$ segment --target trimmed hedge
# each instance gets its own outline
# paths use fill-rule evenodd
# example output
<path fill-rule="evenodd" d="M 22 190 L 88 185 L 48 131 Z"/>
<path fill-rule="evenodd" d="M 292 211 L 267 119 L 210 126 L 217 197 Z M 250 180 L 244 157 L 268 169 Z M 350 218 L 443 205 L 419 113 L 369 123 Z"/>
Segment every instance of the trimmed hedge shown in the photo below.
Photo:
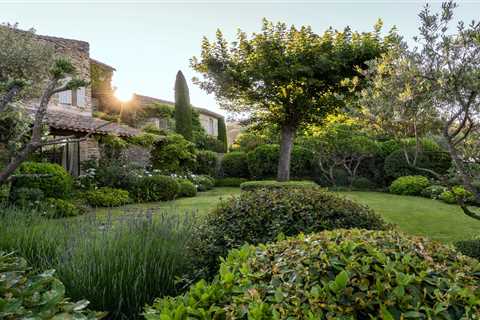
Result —
<path fill-rule="evenodd" d="M 179 191 L 178 196 L 183 197 L 195 197 L 197 193 L 197 189 L 194 184 L 190 181 L 186 179 L 180 179 L 182 180 L 178 180 L 179 186 Z"/>
<path fill-rule="evenodd" d="M 216 179 L 215 182 L 215 186 L 218 187 L 240 187 L 240 185 L 248 181 L 247 179 L 243 178 L 235 178 L 231 177 L 233 178 L 228 178 Z"/>
<path fill-rule="evenodd" d="M 217 166 L 218 162 L 218 158 L 217 153 L 207 150 L 199 150 L 196 154 L 196 163 L 195 172 L 198 174 L 203 174 L 212 176 L 216 176 Z"/>
<path fill-rule="evenodd" d="M 167 201 L 175 199 L 178 194 L 180 190 L 179 183 L 173 178 L 169 176 L 157 175 L 153 176 L 146 176 L 141 178 L 137 180 L 135 184 L 130 191 L 130 194 L 134 201 L 139 202 Z"/>
<path fill-rule="evenodd" d="M 225 177 L 247 178 L 250 176 L 247 159 L 247 153 L 238 151 L 236 152 L 232 152 L 225 154 L 222 159 L 221 164 L 222 172 Z"/>
<path fill-rule="evenodd" d="M 475 258 L 480 261 L 480 239 L 473 239 L 471 240 L 467 240 L 457 241 L 455 244 L 455 248 L 456 246 L 457 250 L 470 257 Z"/>
<path fill-rule="evenodd" d="M 345 230 L 334 230 L 306 236 L 300 236 L 268 245 L 245 246 L 238 250 L 232 250 L 221 266 L 219 277 L 209 284 L 203 280 L 197 283 L 183 296 L 157 299 L 152 306 L 146 308 L 146 320 L 199 318 L 206 319 L 381 319 L 387 320 L 400 319 L 477 319 L 480 312 L 480 287 L 479 262 L 463 255 L 440 243 L 391 231 Z"/>
<path fill-rule="evenodd" d="M 290 188 L 272 190 L 260 189 L 250 192 L 243 192 L 237 197 L 233 197 L 221 202 L 206 218 L 205 224 L 200 225 L 192 245 L 192 256 L 195 260 L 196 270 L 204 270 L 204 276 L 211 277 L 218 271 L 219 257 L 225 257 L 229 249 L 238 247 L 246 242 L 254 244 L 271 242 L 281 234 L 288 236 L 296 235 L 301 232 L 308 233 L 339 228 L 354 228 L 383 229 L 387 226 L 383 220 L 369 208 L 318 188 Z"/>
<path fill-rule="evenodd" d="M 9 200 L 10 203 L 23 207 L 37 205 L 43 201 L 45 197 L 43 191 L 38 188 L 18 187 L 20 188 L 15 188 L 10 191 Z"/>
<path fill-rule="evenodd" d="M 259 189 L 267 189 L 271 190 L 274 189 L 297 188 L 314 188 L 319 186 L 315 182 L 311 181 L 296 181 L 280 182 L 273 180 L 265 180 L 261 181 L 250 181 L 242 183 L 240 187 L 242 191 L 253 191 Z"/>
<path fill-rule="evenodd" d="M 426 188 L 430 186 L 430 182 L 426 177 L 422 176 L 403 176 L 405 177 L 400 177 L 393 181 L 389 189 L 391 193 L 402 195 L 420 195 L 422 191 Z"/>
<path fill-rule="evenodd" d="M 94 320 L 101 315 L 85 309 L 90 302 L 83 300 L 76 302 L 70 302 L 65 296 L 65 288 L 62 282 L 54 277 L 54 269 L 38 274 L 31 272 L 25 259 L 0 251 L 0 319 L 65 319 Z"/>
<path fill-rule="evenodd" d="M 128 191 L 120 189 L 116 189 L 108 187 L 103 187 L 98 189 L 85 192 L 83 196 L 86 201 L 88 205 L 95 207 L 114 207 L 123 205 L 127 204 L 131 202 Z"/>
<path fill-rule="evenodd" d="M 62 198 L 66 198 L 71 191 L 73 184 L 73 179 L 63 167 L 57 164 L 50 163 L 28 162 L 24 162 L 19 167 L 17 171 L 19 173 L 13 179 L 11 187 L 11 192 L 15 192 L 16 189 L 21 188 L 39 189 L 43 192 L 45 197 Z"/>

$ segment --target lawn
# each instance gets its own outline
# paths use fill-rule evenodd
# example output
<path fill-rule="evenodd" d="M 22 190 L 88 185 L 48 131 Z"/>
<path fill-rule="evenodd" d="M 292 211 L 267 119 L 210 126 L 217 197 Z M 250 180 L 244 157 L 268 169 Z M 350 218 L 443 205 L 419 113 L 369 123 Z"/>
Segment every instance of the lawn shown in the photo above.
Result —
<path fill-rule="evenodd" d="M 462 239 L 469 239 L 478 235 L 480 230 L 480 222 L 466 216 L 457 206 L 446 204 L 440 201 L 418 197 L 402 196 L 376 192 L 340 192 L 341 195 L 369 206 L 382 216 L 387 221 L 397 225 L 399 229 L 411 234 L 427 236 L 433 239 L 445 242 L 451 242 Z M 195 212 L 201 215 L 205 214 L 217 204 L 221 199 L 225 199 L 240 192 L 239 188 L 216 188 L 213 190 L 200 193 L 195 198 L 182 198 L 174 201 L 153 203 L 135 204 L 110 209 L 102 208 L 93 210 L 100 215 L 107 214 L 118 215 L 128 213 L 146 212 L 148 210 L 158 211 L 189 212 Z"/>

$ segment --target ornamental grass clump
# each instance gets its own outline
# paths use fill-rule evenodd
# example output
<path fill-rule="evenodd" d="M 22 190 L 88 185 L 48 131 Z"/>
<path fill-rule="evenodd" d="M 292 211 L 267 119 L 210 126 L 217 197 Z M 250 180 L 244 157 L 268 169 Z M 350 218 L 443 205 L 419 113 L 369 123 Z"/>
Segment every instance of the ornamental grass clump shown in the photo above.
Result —
<path fill-rule="evenodd" d="M 292 238 L 287 240 L 256 247 L 247 245 L 231 252 L 222 263 L 219 276 L 211 283 L 202 280 L 191 287 L 184 296 L 161 298 L 145 310 L 146 320 L 191 319 L 406 319 L 478 319 L 480 312 L 480 265 L 478 261 L 462 255 L 442 244 L 417 237 L 411 237 L 392 231 L 347 230 L 343 229 Z"/>

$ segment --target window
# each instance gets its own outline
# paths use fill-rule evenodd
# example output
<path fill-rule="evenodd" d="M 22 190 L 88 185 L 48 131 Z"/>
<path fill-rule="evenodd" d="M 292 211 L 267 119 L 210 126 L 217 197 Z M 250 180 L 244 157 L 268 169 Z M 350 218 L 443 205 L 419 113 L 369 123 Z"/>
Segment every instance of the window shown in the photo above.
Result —
<path fill-rule="evenodd" d="M 59 93 L 59 100 L 60 104 L 63 104 L 72 105 L 72 92 L 71 90 L 67 90 Z"/>
<path fill-rule="evenodd" d="M 79 107 L 85 107 L 85 89 L 86 88 L 82 87 L 76 90 L 77 103 L 75 104 Z"/>
<path fill-rule="evenodd" d="M 86 101 L 85 97 L 86 99 L 85 89 L 84 87 L 76 89 L 61 92 L 58 94 L 59 98 L 59 102 L 60 104 L 76 106 L 81 107 L 85 107 Z"/>
<path fill-rule="evenodd" d="M 210 118 L 209 121 L 209 128 L 208 132 L 209 131 L 208 133 L 211 135 L 214 135 L 214 122 L 212 118 Z"/>

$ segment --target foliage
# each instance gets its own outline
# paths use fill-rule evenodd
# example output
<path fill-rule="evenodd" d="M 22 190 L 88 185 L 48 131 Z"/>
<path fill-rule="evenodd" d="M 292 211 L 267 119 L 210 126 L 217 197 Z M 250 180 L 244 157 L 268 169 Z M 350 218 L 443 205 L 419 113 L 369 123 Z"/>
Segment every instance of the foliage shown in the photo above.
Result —
<path fill-rule="evenodd" d="M 101 159 L 97 167 L 96 163 L 90 163 L 84 166 L 87 173 L 85 177 L 82 178 L 82 182 L 85 182 L 86 188 L 89 184 L 91 186 L 97 185 L 103 187 L 108 187 L 129 190 L 135 185 L 138 177 L 141 173 L 138 167 L 121 161 L 116 161 L 105 159 Z"/>
<path fill-rule="evenodd" d="M 211 277 L 218 271 L 219 257 L 225 257 L 230 249 L 238 247 L 245 243 L 257 244 L 274 241 L 279 235 L 292 236 L 302 232 L 308 233 L 339 228 L 356 228 L 379 229 L 385 228 L 385 224 L 381 218 L 368 208 L 354 202 L 316 188 L 282 188 L 273 190 L 260 189 L 250 192 L 243 192 L 238 196 L 222 201 L 215 210 L 209 213 L 204 224 L 200 226 L 197 232 L 197 237 L 193 239 L 192 247 L 196 270 L 204 271 L 206 276 Z"/>
<path fill-rule="evenodd" d="M 20 188 L 15 188 L 10 191 L 9 200 L 10 203 L 23 207 L 34 206 L 38 205 L 41 201 L 45 198 L 44 193 L 41 189 L 37 188 L 19 187 Z"/>
<path fill-rule="evenodd" d="M 476 199 L 475 198 L 472 192 L 471 192 L 467 190 L 462 186 L 453 186 L 450 192 L 447 190 L 441 193 L 440 198 L 442 200 L 447 203 L 451 204 L 455 204 L 459 202 L 457 201 L 462 201 L 463 203 L 467 203 L 471 202 Z"/>
<path fill-rule="evenodd" d="M 223 151 L 220 153 L 226 153 L 228 148 L 227 130 L 225 121 L 224 117 L 222 117 L 218 119 L 218 140 L 222 143 L 223 147 Z"/>
<path fill-rule="evenodd" d="M 277 164 L 279 160 L 280 150 L 280 145 L 262 145 L 247 154 L 248 168 L 252 177 L 259 179 L 263 179 L 275 177 L 277 172 Z M 313 161 L 314 157 L 311 150 L 298 146 L 294 146 L 292 151 L 291 168 L 292 176 L 298 178 L 311 177 L 314 165 Z"/>
<path fill-rule="evenodd" d="M 84 198 L 89 205 L 95 207 L 114 207 L 123 205 L 127 204 L 131 202 L 128 191 L 120 189 L 116 189 L 108 187 L 103 187 L 96 190 L 86 191 L 83 195 Z"/>
<path fill-rule="evenodd" d="M 68 196 L 73 186 L 73 178 L 67 173 L 63 167 L 57 164 L 49 163 L 25 162 L 18 168 L 18 173 L 13 179 L 11 187 L 11 192 L 15 192 L 15 189 L 22 188 L 22 187 L 39 189 L 44 193 L 45 197 L 64 198 Z"/>
<path fill-rule="evenodd" d="M 68 319 L 73 317 L 79 320 L 91 320 L 99 318 L 96 313 L 85 309 L 89 303 L 87 300 L 81 300 L 77 302 L 70 302 L 65 296 L 65 288 L 62 282 L 54 276 L 55 270 L 50 270 L 37 274 L 34 273 L 28 268 L 26 260 L 4 252 L 0 251 L 0 288 L 0 318 L 5 319 L 37 319 L 41 320 L 54 319 Z"/>
<path fill-rule="evenodd" d="M 179 181 L 178 179 L 179 189 L 178 196 L 181 197 L 195 197 L 197 193 L 197 189 L 195 185 L 190 181 L 186 179 L 180 179 Z"/>
<path fill-rule="evenodd" d="M 245 152 L 238 151 L 226 153 L 223 157 L 221 161 L 221 168 L 222 172 L 225 177 L 229 177 L 248 178 L 249 176 L 249 172 L 247 159 L 247 155 Z"/>
<path fill-rule="evenodd" d="M 406 176 L 400 177 L 393 181 L 388 190 L 392 193 L 402 195 L 420 195 L 422 191 L 426 188 L 430 186 L 430 182 L 425 176 Z"/>
<path fill-rule="evenodd" d="M 226 178 L 216 179 L 215 182 L 215 186 L 218 187 L 240 187 L 241 184 L 248 181 L 248 180 L 244 178 L 240 178 L 228 177 Z"/>
<path fill-rule="evenodd" d="M 421 195 L 428 198 L 435 199 L 439 199 L 442 193 L 446 191 L 447 191 L 447 187 L 440 185 L 432 185 L 422 190 Z"/>
<path fill-rule="evenodd" d="M 191 236 L 191 228 L 195 221 L 190 214 L 184 216 L 181 212 L 150 210 L 150 214 L 138 209 L 134 213 L 124 210 L 121 217 L 86 215 L 71 219 L 58 221 L 45 218 L 37 214 L 10 209 L 3 209 L 0 218 L 0 248 L 8 252 L 14 250 L 26 258 L 35 270 L 55 269 L 57 276 L 65 286 L 67 295 L 73 299 L 87 298 L 91 301 L 90 308 L 109 312 L 108 319 L 136 319 L 146 303 L 151 303 L 155 297 L 176 294 L 175 278 L 186 270 L 189 258 L 186 249 L 186 243 Z M 70 319 L 65 316 L 59 319 Z"/>
<path fill-rule="evenodd" d="M 388 47 L 388 40 L 384 42 L 380 35 L 381 23 L 377 24 L 373 33 L 356 33 L 347 28 L 342 32 L 329 29 L 322 35 L 315 34 L 309 26 L 298 28 L 281 23 L 274 24 L 264 19 L 261 31 L 250 36 L 239 30 L 236 42 L 227 43 L 219 29 L 216 35 L 216 41 L 210 42 L 207 38 L 203 39 L 201 57 L 192 58 L 191 65 L 193 69 L 202 74 L 204 80 L 194 79 L 194 82 L 209 93 L 214 93 L 223 108 L 236 113 L 248 113 L 254 121 L 278 125 L 282 134 L 282 150 L 278 176 L 280 180 L 289 180 L 289 157 L 295 133 L 301 125 L 320 121 L 346 104 L 351 92 L 343 83 L 346 78 L 358 78 L 362 75 L 357 71 L 366 67 L 365 62 L 379 56 Z"/>
<path fill-rule="evenodd" d="M 152 307 L 146 308 L 146 319 L 182 319 L 198 316 L 207 319 L 358 319 L 377 317 L 384 319 L 430 318 L 435 319 L 474 319 L 480 312 L 479 300 L 478 261 L 461 255 L 449 247 L 422 238 L 406 236 L 393 231 L 335 230 L 304 236 L 300 236 L 268 245 L 245 246 L 238 250 L 233 250 L 221 265 L 219 277 L 209 284 L 204 281 L 197 282 L 184 296 L 157 299 Z"/>
<path fill-rule="evenodd" d="M 140 146 L 148 148 L 152 147 L 155 143 L 157 141 L 162 138 L 159 135 L 146 132 L 139 135 L 132 136 L 127 139 L 129 143 Z"/>
<path fill-rule="evenodd" d="M 175 131 L 179 134 L 183 136 L 187 140 L 192 141 L 193 137 L 192 126 L 192 108 L 190 104 L 189 89 L 186 81 L 181 71 L 178 71 L 176 76 L 175 87 Z"/>
<path fill-rule="evenodd" d="M 424 174 L 429 174 L 429 173 L 417 168 L 432 170 L 439 174 L 446 174 L 451 165 L 451 158 L 447 152 L 441 151 L 424 151 L 416 156 L 416 165 L 414 166 L 407 161 L 404 149 L 400 149 L 395 151 L 385 158 L 384 166 L 385 174 L 390 177 L 396 178 L 407 175 Z M 415 157 L 414 150 L 410 149 L 406 153 L 411 160 Z"/>
<path fill-rule="evenodd" d="M 254 191 L 260 189 L 266 189 L 273 190 L 277 189 L 304 188 L 316 188 L 319 186 L 315 182 L 311 181 L 296 181 L 280 182 L 272 180 L 264 180 L 260 181 L 248 181 L 241 184 L 240 187 L 242 191 Z"/>
<path fill-rule="evenodd" d="M 77 216 L 83 214 L 84 210 L 73 203 L 69 201 L 61 199 L 52 198 L 48 198 L 43 201 L 40 206 L 40 210 L 42 210 L 42 213 L 48 217 L 55 218 L 64 218 Z"/>
<path fill-rule="evenodd" d="M 455 244 L 456 249 L 465 255 L 474 258 L 478 260 L 480 260 L 480 239 L 473 239 L 469 240 L 465 240 L 457 241 Z"/>
<path fill-rule="evenodd" d="M 376 188 L 376 187 L 375 183 L 374 183 L 367 178 L 363 177 L 358 177 L 353 180 L 352 187 L 357 190 L 371 190 Z"/>
<path fill-rule="evenodd" d="M 235 141 L 231 147 L 231 150 L 234 151 L 248 152 L 252 151 L 256 148 L 261 145 L 272 143 L 278 143 L 278 141 L 269 141 L 269 139 L 263 135 L 262 135 L 257 132 L 248 132 L 248 127 L 246 132 L 240 132 Z"/>
<path fill-rule="evenodd" d="M 153 167 L 167 173 L 181 173 L 192 172 L 195 168 L 196 152 L 195 145 L 178 134 L 170 134 L 165 137 L 157 141 L 151 151 L 151 162 Z"/>
<path fill-rule="evenodd" d="M 178 194 L 180 190 L 179 183 L 173 178 L 169 176 L 157 175 L 151 176 L 145 176 L 141 178 L 137 179 L 136 184 L 129 190 L 132 198 L 137 202 L 141 202 L 164 201 L 173 200 Z"/>
<path fill-rule="evenodd" d="M 211 190 L 215 185 L 215 179 L 210 176 L 206 175 L 191 175 L 187 177 L 196 187 L 198 191 L 204 191 Z"/>
<path fill-rule="evenodd" d="M 200 150 L 196 152 L 196 164 L 195 173 L 198 174 L 203 174 L 212 176 L 216 176 L 217 169 L 218 165 L 218 157 L 216 153 L 211 151 L 205 150 Z"/>
<path fill-rule="evenodd" d="M 224 153 L 225 151 L 223 142 L 215 137 L 209 135 L 205 133 L 206 134 L 200 134 L 196 136 L 195 141 L 195 145 L 198 149 L 203 150 L 207 150 L 212 151 L 218 153 Z"/>

